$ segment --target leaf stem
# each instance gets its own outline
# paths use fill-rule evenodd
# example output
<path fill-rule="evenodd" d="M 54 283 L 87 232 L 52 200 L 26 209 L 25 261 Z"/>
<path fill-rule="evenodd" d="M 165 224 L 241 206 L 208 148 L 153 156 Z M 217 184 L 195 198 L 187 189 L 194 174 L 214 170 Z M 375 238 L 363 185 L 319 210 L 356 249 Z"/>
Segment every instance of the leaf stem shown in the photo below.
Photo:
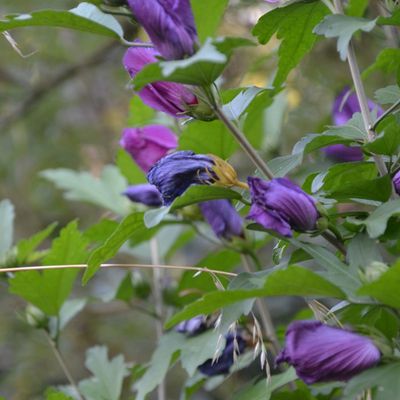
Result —
<path fill-rule="evenodd" d="M 345 256 L 347 255 L 347 252 L 345 247 L 343 243 L 338 240 L 335 236 L 326 231 L 324 232 L 322 232 L 321 235 L 323 237 L 331 244 L 336 248 Z"/>
<path fill-rule="evenodd" d="M 47 331 L 44 331 L 46 337 L 55 356 L 59 364 L 70 384 L 73 388 L 76 393 L 77 398 L 80 400 L 84 400 L 83 397 L 80 392 L 78 386 L 68 368 L 57 346 L 55 341 L 52 339 Z"/>
<path fill-rule="evenodd" d="M 376 120 L 370 128 L 373 131 L 375 131 L 380 122 L 393 112 L 394 110 L 400 106 L 400 99 L 389 108 L 378 118 Z"/>

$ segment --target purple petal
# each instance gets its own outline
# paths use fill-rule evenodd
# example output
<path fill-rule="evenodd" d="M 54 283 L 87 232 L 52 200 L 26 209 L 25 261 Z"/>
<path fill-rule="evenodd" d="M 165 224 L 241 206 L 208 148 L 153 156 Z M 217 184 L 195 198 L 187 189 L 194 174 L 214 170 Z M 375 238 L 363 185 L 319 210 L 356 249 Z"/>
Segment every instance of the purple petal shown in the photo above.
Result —
<path fill-rule="evenodd" d="M 133 202 L 141 203 L 148 206 L 155 207 L 159 207 L 162 205 L 162 201 L 161 196 L 156 187 L 152 185 L 148 184 L 141 184 L 139 185 L 130 186 L 122 193 L 125 195 Z"/>
<path fill-rule="evenodd" d="M 336 161 L 343 162 L 347 162 L 362 161 L 364 157 L 361 147 L 352 146 L 348 146 L 341 144 L 337 144 L 326 147 L 322 149 L 328 157 Z"/>

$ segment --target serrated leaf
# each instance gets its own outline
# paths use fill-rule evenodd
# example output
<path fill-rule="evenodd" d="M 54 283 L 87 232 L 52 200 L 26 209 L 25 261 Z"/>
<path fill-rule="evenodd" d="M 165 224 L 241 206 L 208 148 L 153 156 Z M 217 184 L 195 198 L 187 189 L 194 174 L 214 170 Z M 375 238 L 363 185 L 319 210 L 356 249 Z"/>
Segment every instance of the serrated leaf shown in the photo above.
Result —
<path fill-rule="evenodd" d="M 78 271 L 77 269 L 60 269 L 56 270 L 47 270 L 40 273 L 36 271 L 22 272 L 16 273 L 14 277 L 9 280 L 11 293 L 18 295 L 42 310 L 45 313 L 49 315 L 58 315 L 61 308 L 71 291 Z M 43 260 L 43 265 L 63 265 L 84 264 L 87 259 L 87 254 L 86 249 L 88 242 L 79 231 L 77 227 L 77 222 L 73 221 L 61 230 L 59 237 L 53 240 L 50 250 Z"/>
<path fill-rule="evenodd" d="M 371 20 L 343 15 L 336 14 L 326 16 L 322 22 L 317 26 L 315 27 L 314 32 L 319 35 L 323 35 L 328 38 L 338 38 L 337 47 L 341 60 L 346 60 L 350 41 L 353 35 L 360 30 L 367 32 L 373 30 L 376 24 L 376 20 Z"/>
<path fill-rule="evenodd" d="M 376 241 L 370 238 L 364 233 L 359 233 L 351 239 L 348 245 L 347 254 L 347 258 L 352 269 L 356 270 L 361 267 L 364 268 L 370 264 L 374 261 L 382 261 L 382 257 L 380 253 L 379 247 L 377 245 Z"/>
<path fill-rule="evenodd" d="M 380 133 L 375 137 L 373 141 L 367 143 L 363 147 L 369 151 L 375 154 L 390 155 L 398 155 L 400 148 L 400 125 L 398 119 L 394 115 L 390 115 L 380 122 L 378 129 Z"/>
<path fill-rule="evenodd" d="M 148 84 L 157 81 L 168 81 L 177 82 L 194 85 L 205 86 L 212 84 L 219 76 L 225 67 L 233 50 L 239 47 L 255 45 L 249 39 L 223 37 L 225 38 L 208 39 L 202 47 L 192 56 L 183 60 L 171 61 L 164 61 L 150 64 L 141 70 L 134 79 L 135 90 L 139 90 Z"/>
<path fill-rule="evenodd" d="M 328 281 L 319 275 L 305 268 L 295 266 L 291 266 L 285 269 L 278 269 L 270 273 L 265 280 L 262 287 L 257 289 L 216 291 L 207 294 L 197 301 L 187 305 L 184 309 L 173 316 L 166 324 L 167 329 L 182 321 L 193 317 L 200 314 L 209 314 L 219 309 L 240 301 L 257 297 L 270 296 L 304 296 L 345 298 L 345 296 L 341 289 Z M 258 278 L 257 282 L 261 281 Z"/>
<path fill-rule="evenodd" d="M 115 166 L 110 165 L 103 168 L 100 178 L 96 177 L 87 172 L 78 172 L 67 169 L 49 169 L 41 172 L 40 175 L 53 183 L 56 187 L 65 191 L 64 197 L 69 200 L 87 202 L 110 210 L 120 215 L 126 215 L 129 210 L 129 201 L 121 194 L 127 187 L 126 180 Z"/>
<path fill-rule="evenodd" d="M 85 397 L 86 400 L 119 400 L 121 394 L 123 381 L 125 377 L 129 375 L 128 365 L 126 364 L 122 355 L 117 356 L 111 360 L 108 359 L 107 348 L 103 346 L 97 346 L 88 350 L 86 354 L 86 360 L 85 365 L 88 370 L 92 372 L 93 377 L 83 380 L 79 384 L 79 389 Z"/>
<path fill-rule="evenodd" d="M 268 42 L 275 33 L 277 33 L 277 37 L 282 40 L 279 50 L 279 59 L 278 70 L 273 83 L 275 87 L 280 87 L 286 79 L 289 73 L 313 47 L 318 37 L 313 32 L 314 28 L 329 11 L 325 5 L 319 1 L 314 2 L 298 2 L 281 8 L 277 8 L 269 12 L 260 18 L 253 30 L 253 35 L 257 37 L 260 43 L 264 44 Z"/>
<path fill-rule="evenodd" d="M 384 88 L 378 89 L 375 93 L 375 98 L 379 104 L 393 104 L 400 100 L 400 87 L 397 85 L 391 85 Z"/>
<path fill-rule="evenodd" d="M 83 276 L 82 281 L 84 285 L 91 279 L 100 267 L 102 263 L 108 260 L 114 256 L 125 242 L 131 237 L 136 230 L 144 227 L 143 217 L 143 213 L 134 213 L 124 218 L 113 232 L 102 245 L 93 251 L 90 255 L 87 268 Z"/>
<path fill-rule="evenodd" d="M 0 227 L 1 231 L 0 238 L 0 261 L 11 248 L 13 242 L 14 222 L 14 218 L 15 214 L 14 211 L 14 207 L 9 200 L 5 199 L 0 202 Z"/>
<path fill-rule="evenodd" d="M 104 13 L 92 4 L 83 2 L 75 8 L 68 11 L 52 10 L 46 10 L 36 11 L 29 14 L 21 14 L 6 16 L 5 19 L 0 20 L 0 32 L 16 28 L 23 27 L 41 26 L 66 28 L 106 36 L 117 38 L 123 38 L 123 29 L 118 22 L 113 16 Z"/>

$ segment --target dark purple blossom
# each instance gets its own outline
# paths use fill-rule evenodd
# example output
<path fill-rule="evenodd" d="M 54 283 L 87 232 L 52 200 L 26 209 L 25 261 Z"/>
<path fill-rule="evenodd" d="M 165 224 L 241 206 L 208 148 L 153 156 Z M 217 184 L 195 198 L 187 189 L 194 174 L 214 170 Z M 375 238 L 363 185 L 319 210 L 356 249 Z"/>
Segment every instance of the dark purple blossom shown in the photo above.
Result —
<path fill-rule="evenodd" d="M 148 206 L 155 207 L 160 207 L 162 204 L 162 200 L 161 196 L 156 187 L 150 184 L 141 184 L 137 185 L 130 186 L 122 193 L 129 198 L 132 202 L 141 203 Z"/>
<path fill-rule="evenodd" d="M 190 108 L 198 104 L 197 97 L 185 86 L 179 83 L 158 81 L 160 82 L 154 82 L 143 87 L 138 93 L 144 103 L 156 110 L 164 112 L 177 118 L 184 117 Z M 147 65 L 158 61 L 156 57 L 159 54 L 152 48 L 145 48 L 131 47 L 126 52 L 123 59 L 124 66 L 132 78 Z"/>
<path fill-rule="evenodd" d="M 193 184 L 208 184 L 213 182 L 217 178 L 213 172 L 214 161 L 210 156 L 204 155 L 198 155 L 191 151 L 179 151 L 168 155 L 158 161 L 150 170 L 147 176 L 149 183 L 155 185 L 161 194 L 165 205 L 171 204 L 175 198 L 185 192 L 187 188 Z"/>
<path fill-rule="evenodd" d="M 160 159 L 166 155 L 169 151 L 175 149 L 177 146 L 177 137 L 170 129 L 162 125 L 149 125 L 144 127 L 134 128 L 127 128 L 123 130 L 122 137 L 119 144 L 128 152 L 143 171 L 146 172 Z"/>
<path fill-rule="evenodd" d="M 198 368 L 203 374 L 209 376 L 213 376 L 223 374 L 228 374 L 230 369 L 233 364 L 235 359 L 235 355 L 241 354 L 245 350 L 246 342 L 241 335 L 237 332 L 236 336 L 232 334 L 228 334 L 226 337 L 226 344 L 220 356 L 214 361 L 210 359 L 206 361 L 201 365 Z"/>
<path fill-rule="evenodd" d="M 286 335 L 286 346 L 276 359 L 277 363 L 286 362 L 294 367 L 298 376 L 307 384 L 318 382 L 338 380 L 346 381 L 361 372 L 377 364 L 381 356 L 379 350 L 369 338 L 340 328 L 332 327 L 317 321 L 296 321 L 289 325 Z"/>
<path fill-rule="evenodd" d="M 315 200 L 301 189 L 300 187 L 285 178 L 278 178 L 267 181 L 257 177 L 249 177 L 248 180 L 251 196 L 252 204 L 249 214 L 247 218 L 255 221 L 267 229 L 275 231 L 284 236 L 288 237 L 292 237 L 292 229 L 302 232 L 312 230 L 316 228 L 316 222 L 318 218 L 318 212 L 315 205 Z"/>
<path fill-rule="evenodd" d="M 346 88 L 336 97 L 333 105 L 332 114 L 332 118 L 335 125 L 338 126 L 344 125 L 352 118 L 353 114 L 361 111 L 357 96 L 355 93 L 350 93 L 350 89 Z M 326 155 L 334 160 L 341 162 L 361 161 L 363 158 L 363 153 L 360 147 L 352 147 L 341 144 L 329 146 L 323 149 Z M 384 111 L 376 104 L 372 100 L 368 100 L 368 104 L 370 111 L 376 110 L 379 117 Z"/>
<path fill-rule="evenodd" d="M 395 189 L 396 193 L 400 195 L 400 169 L 394 176 L 392 181 Z"/>
<path fill-rule="evenodd" d="M 184 321 L 179 324 L 175 328 L 177 332 L 184 333 L 188 335 L 195 335 L 200 333 L 206 330 L 207 329 L 206 320 L 204 316 L 200 315 L 185 321 Z"/>
<path fill-rule="evenodd" d="M 198 203 L 203 216 L 211 227 L 217 237 L 230 240 L 234 237 L 243 236 L 243 223 L 242 219 L 229 200 L 224 199 L 214 200 Z"/>
<path fill-rule="evenodd" d="M 189 0 L 128 0 L 129 4 L 137 20 L 144 28 L 157 49 L 164 58 L 168 60 L 181 59 L 191 55 L 195 52 L 197 41 L 197 35 L 194 18 Z"/>

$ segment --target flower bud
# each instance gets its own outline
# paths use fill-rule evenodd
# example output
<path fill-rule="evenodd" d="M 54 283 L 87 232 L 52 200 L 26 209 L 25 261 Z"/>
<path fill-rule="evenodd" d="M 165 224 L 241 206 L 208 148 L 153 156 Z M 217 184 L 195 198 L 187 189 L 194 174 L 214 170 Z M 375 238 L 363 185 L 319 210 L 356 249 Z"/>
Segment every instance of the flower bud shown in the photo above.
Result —
<path fill-rule="evenodd" d="M 171 150 L 175 149 L 178 144 L 177 138 L 173 131 L 162 125 L 149 125 L 137 128 L 128 128 L 124 129 L 120 143 L 121 147 L 130 154 L 134 160 L 144 172 L 147 172 L 159 159 L 163 157 Z"/>
<path fill-rule="evenodd" d="M 137 203 L 141 203 L 147 206 L 154 207 L 160 207 L 162 204 L 162 199 L 160 194 L 155 186 L 148 184 L 140 184 L 138 185 L 129 186 L 123 193 L 126 196 L 133 202 Z"/>
<path fill-rule="evenodd" d="M 396 193 L 400 195 L 400 169 L 394 176 L 392 180 L 394 188 L 395 188 Z"/>
<path fill-rule="evenodd" d="M 376 365 L 381 357 L 380 351 L 371 339 L 347 330 L 329 326 L 317 321 L 296 321 L 289 325 L 286 334 L 286 345 L 276 360 L 277 363 L 287 362 L 294 367 L 298 376 L 307 384 L 312 384 L 316 382 L 335 381 L 333 380 L 346 381 L 361 372 Z"/>

